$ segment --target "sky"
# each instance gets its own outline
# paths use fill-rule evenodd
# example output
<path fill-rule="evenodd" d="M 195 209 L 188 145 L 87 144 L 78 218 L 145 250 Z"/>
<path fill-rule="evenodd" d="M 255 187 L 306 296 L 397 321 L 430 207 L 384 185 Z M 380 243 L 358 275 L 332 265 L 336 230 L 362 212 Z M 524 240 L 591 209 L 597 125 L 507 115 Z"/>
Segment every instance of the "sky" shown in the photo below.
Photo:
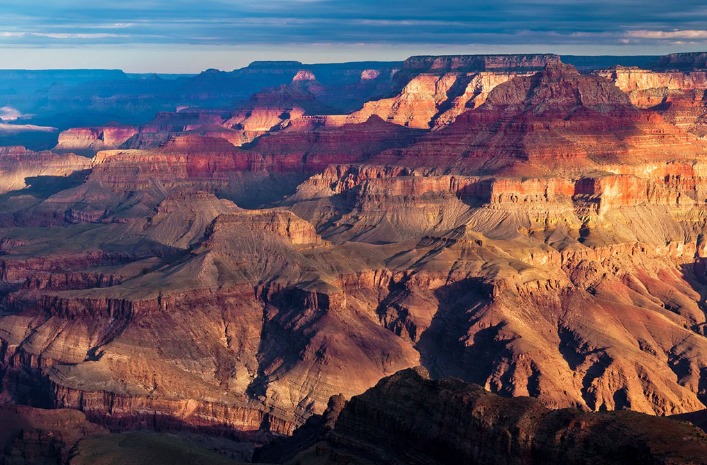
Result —
<path fill-rule="evenodd" d="M 0 0 L 0 68 L 100 68 L 121 69 L 131 72 L 193 73 L 209 68 L 229 70 L 245 66 L 253 60 L 298 60 L 306 63 L 381 60 L 401 60 L 417 54 L 529 53 L 653 55 L 675 52 L 707 50 L 707 0 L 697 0 L 294 0 Z"/>

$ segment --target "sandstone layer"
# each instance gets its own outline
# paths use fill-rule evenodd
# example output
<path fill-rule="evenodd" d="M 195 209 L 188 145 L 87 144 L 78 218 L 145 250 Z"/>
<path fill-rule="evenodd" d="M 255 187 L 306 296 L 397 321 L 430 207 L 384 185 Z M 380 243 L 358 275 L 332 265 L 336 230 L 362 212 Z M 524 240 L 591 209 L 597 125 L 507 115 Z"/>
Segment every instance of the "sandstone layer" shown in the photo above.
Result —
<path fill-rule="evenodd" d="M 674 70 L 658 71 L 619 67 L 615 69 L 599 73 L 615 82 L 618 87 L 629 95 L 633 104 L 641 108 L 649 108 L 655 110 L 668 122 L 682 129 L 703 138 L 707 133 L 707 104 L 705 98 L 705 92 L 707 88 L 707 70 Z"/>

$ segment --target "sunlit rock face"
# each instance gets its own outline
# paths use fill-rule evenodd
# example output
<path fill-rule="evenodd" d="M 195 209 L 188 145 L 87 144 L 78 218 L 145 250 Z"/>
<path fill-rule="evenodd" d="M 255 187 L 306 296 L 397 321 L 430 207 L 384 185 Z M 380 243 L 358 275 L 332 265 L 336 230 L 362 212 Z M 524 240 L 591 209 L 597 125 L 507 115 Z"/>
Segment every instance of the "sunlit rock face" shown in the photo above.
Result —
<path fill-rule="evenodd" d="M 0 147 L 0 193 L 22 189 L 33 183 L 42 184 L 42 176 L 45 181 L 58 180 L 65 178 L 68 182 L 68 177 L 73 173 L 77 173 L 90 167 L 90 160 L 73 154 L 60 155 L 50 152 L 36 152 L 20 147 Z"/>
<path fill-rule="evenodd" d="M 384 120 L 405 126 L 424 129 L 444 127 L 454 121 L 457 116 L 469 108 L 476 108 L 484 102 L 489 92 L 496 86 L 516 76 L 530 75 L 550 63 L 559 62 L 559 57 L 552 55 L 511 55 L 507 56 L 458 56 L 436 57 L 412 57 L 405 61 L 401 71 L 395 74 L 394 81 L 401 89 L 395 97 L 371 101 L 366 103 L 361 110 L 352 113 L 345 121 L 352 122 L 361 122 L 373 115 L 377 115 Z"/>
<path fill-rule="evenodd" d="M 289 434 L 313 414 L 323 413 L 332 394 L 354 397 L 401 369 L 423 365 L 435 379 L 452 375 L 504 397 L 534 396 L 533 409 L 573 407 L 586 411 L 629 409 L 658 416 L 702 410 L 706 400 L 707 342 L 705 329 L 707 182 L 706 145 L 691 128 L 670 120 L 668 111 L 640 92 L 660 86 L 672 94 L 698 92 L 703 78 L 696 70 L 677 75 L 632 69 L 583 74 L 551 55 L 422 58 L 409 59 L 400 75 L 367 67 L 350 75 L 350 89 L 363 95 L 386 79 L 391 87 L 349 113 L 336 112 L 328 75 L 292 64 L 286 83 L 256 93 L 248 102 L 228 111 L 196 110 L 163 113 L 144 125 L 65 130 L 55 153 L 6 148 L 0 155 L 5 185 L 0 201 L 0 400 L 39 407 L 76 409 L 110 429 L 171 428 L 255 438 L 263 431 Z M 96 152 L 89 158 L 68 153 L 72 150 Z"/>

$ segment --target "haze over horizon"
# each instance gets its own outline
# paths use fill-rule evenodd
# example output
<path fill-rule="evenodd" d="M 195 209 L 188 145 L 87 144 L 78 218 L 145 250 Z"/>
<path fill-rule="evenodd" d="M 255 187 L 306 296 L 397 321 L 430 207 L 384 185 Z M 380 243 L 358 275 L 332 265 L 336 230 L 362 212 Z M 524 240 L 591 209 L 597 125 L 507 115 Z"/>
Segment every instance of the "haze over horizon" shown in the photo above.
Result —
<path fill-rule="evenodd" d="M 228 70 L 242 67 L 255 60 L 296 60 L 312 63 L 380 60 L 402 60 L 413 54 L 544 53 L 591 55 L 656 55 L 674 52 L 701 51 L 707 49 L 707 6 L 696 0 L 675 3 L 667 14 L 660 2 L 591 0 L 580 5 L 564 0 L 513 0 L 505 2 L 481 1 L 470 8 L 467 2 L 452 0 L 433 5 L 421 0 L 380 4 L 367 0 L 351 4 L 339 0 L 203 1 L 197 6 L 185 0 L 124 1 L 119 4 L 102 0 L 85 5 L 77 1 L 25 1 L 11 0 L 0 5 L 0 56 L 2 68 L 46 69 L 51 68 L 118 68 L 130 72 L 194 73 L 209 68 Z"/>

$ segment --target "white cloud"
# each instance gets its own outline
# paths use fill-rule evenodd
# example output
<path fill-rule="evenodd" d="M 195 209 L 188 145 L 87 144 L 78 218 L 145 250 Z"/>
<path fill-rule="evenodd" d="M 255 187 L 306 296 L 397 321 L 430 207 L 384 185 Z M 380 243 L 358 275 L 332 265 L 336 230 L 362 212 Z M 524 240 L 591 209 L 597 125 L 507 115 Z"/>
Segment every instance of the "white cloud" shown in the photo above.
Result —
<path fill-rule="evenodd" d="M 625 35 L 630 38 L 643 39 L 707 39 L 707 30 L 682 30 L 662 31 L 640 30 L 636 30 L 632 31 L 627 31 Z"/>
<path fill-rule="evenodd" d="M 125 37 L 129 36 L 124 34 L 100 33 L 32 33 L 33 36 L 42 37 L 52 38 L 57 39 L 91 39 L 108 38 Z"/>
<path fill-rule="evenodd" d="M 0 121 L 11 121 L 16 120 L 23 116 L 21 112 L 14 108 L 10 106 L 0 107 Z"/>
<path fill-rule="evenodd" d="M 57 128 L 51 127 L 33 125 L 29 124 L 21 125 L 4 123 L 0 123 L 0 134 L 15 134 L 23 132 L 28 132 L 32 131 L 39 132 L 53 132 L 57 131 Z"/>

